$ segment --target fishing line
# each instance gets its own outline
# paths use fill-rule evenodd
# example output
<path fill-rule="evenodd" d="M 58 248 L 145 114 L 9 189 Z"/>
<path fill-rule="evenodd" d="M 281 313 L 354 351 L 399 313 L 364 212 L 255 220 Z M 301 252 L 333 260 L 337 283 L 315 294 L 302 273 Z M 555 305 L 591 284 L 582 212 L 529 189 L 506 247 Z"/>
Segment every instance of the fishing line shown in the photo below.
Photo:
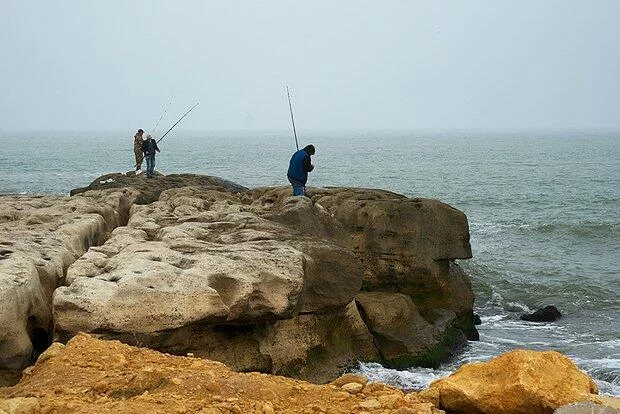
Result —
<path fill-rule="evenodd" d="M 164 109 L 164 110 L 156 124 L 151 133 L 151 135 L 154 135 L 156 131 L 161 120 L 162 120 L 166 113 L 168 108 L 170 107 L 173 101 L 176 97 L 180 91 L 178 91 L 174 93 L 170 100 L 168 104 Z"/>

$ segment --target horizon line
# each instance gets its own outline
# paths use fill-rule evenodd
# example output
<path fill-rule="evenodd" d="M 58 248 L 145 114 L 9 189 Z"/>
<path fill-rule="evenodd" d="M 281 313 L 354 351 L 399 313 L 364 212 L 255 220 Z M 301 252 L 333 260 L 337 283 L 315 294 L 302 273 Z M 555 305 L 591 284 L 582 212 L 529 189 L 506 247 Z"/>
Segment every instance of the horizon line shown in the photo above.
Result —
<path fill-rule="evenodd" d="M 481 127 L 473 128 L 456 127 L 434 128 L 416 128 L 406 127 L 396 128 L 392 127 L 362 128 L 301 128 L 302 132 L 312 133 L 321 132 L 397 132 L 420 133 L 519 133 L 528 132 L 532 133 L 559 132 L 568 133 L 573 132 L 620 132 L 620 126 L 585 126 L 581 127 L 491 127 L 485 128 Z M 136 131 L 136 128 L 69 128 L 65 129 L 55 128 L 46 129 L 42 128 L 4 129 L 0 128 L 0 134 L 15 133 L 100 133 Z M 175 132 L 193 133 L 198 132 L 209 132 L 220 133 L 224 132 L 247 133 L 277 133 L 287 134 L 292 132 L 289 128 L 179 128 Z"/>

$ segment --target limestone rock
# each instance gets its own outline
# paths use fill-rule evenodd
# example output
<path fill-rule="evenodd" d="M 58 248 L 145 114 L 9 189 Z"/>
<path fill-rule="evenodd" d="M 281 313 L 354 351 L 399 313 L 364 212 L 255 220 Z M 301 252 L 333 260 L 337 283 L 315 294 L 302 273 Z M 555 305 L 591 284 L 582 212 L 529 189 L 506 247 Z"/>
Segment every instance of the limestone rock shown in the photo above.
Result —
<path fill-rule="evenodd" d="M 598 388 L 593 380 L 581 371 L 570 359 L 555 351 L 537 352 L 539 351 L 515 350 L 501 355 L 486 363 L 473 363 L 464 365 L 449 377 L 435 381 L 421 395 L 429 398 L 438 408 L 457 413 L 487 413 L 499 414 L 552 413 L 556 409 L 567 404 L 582 401 L 597 401 Z"/>
<path fill-rule="evenodd" d="M 401 368 L 412 365 L 412 360 L 421 356 L 430 351 L 439 344 L 441 337 L 440 333 L 437 329 L 422 318 L 410 297 L 399 293 L 369 292 L 360 292 L 356 297 L 356 301 L 363 319 L 370 329 L 382 358 L 391 366 Z"/>
<path fill-rule="evenodd" d="M 134 193 L 129 189 L 125 191 L 119 190 L 72 198 L 56 196 L 0 196 L 0 368 L 22 368 L 48 345 L 52 329 L 51 297 L 54 289 L 63 283 L 66 269 L 92 245 L 103 242 L 115 227 L 124 224 Z"/>
<path fill-rule="evenodd" d="M 474 299 L 469 277 L 454 263 L 454 259 L 467 259 L 472 257 L 467 219 L 463 213 L 439 201 L 419 198 L 409 198 L 383 190 L 347 188 L 313 189 L 311 197 L 314 202 L 324 207 L 342 226 L 348 235 L 344 243 L 359 256 L 364 266 L 363 289 L 369 291 L 399 292 L 410 296 L 421 314 L 425 316 L 427 312 L 440 308 L 455 311 L 459 323 L 465 329 L 476 330 L 470 320 Z"/>
<path fill-rule="evenodd" d="M 241 192 L 246 190 L 246 188 L 235 183 L 218 177 L 190 174 L 173 174 L 165 176 L 157 173 L 151 180 L 144 175 L 135 176 L 134 172 L 126 174 L 118 173 L 106 174 L 96 179 L 87 187 L 73 189 L 70 193 L 71 196 L 84 193 L 103 190 L 131 188 L 133 190 L 137 190 L 136 202 L 140 204 L 146 204 L 157 201 L 162 191 L 172 188 L 177 188 L 189 186 L 198 187 L 210 187 L 224 191 Z"/>
<path fill-rule="evenodd" d="M 291 197 L 289 187 L 247 189 L 219 178 L 184 174 L 147 178 L 133 174 L 109 174 L 97 179 L 87 188 L 73 190 L 74 197 L 18 197 L 0 207 L 0 238 L 0 366 L 20 368 L 49 344 L 52 329 L 56 338 L 65 342 L 80 331 L 173 353 L 219 359 L 239 370 L 271 372 L 324 382 L 332 380 L 357 360 L 390 362 L 395 365 L 424 360 L 431 365 L 450 354 L 466 336 L 473 339 L 473 295 L 469 278 L 453 260 L 471 257 L 467 221 L 463 213 L 435 200 L 411 199 L 382 190 L 340 188 L 310 189 L 310 197 Z"/>

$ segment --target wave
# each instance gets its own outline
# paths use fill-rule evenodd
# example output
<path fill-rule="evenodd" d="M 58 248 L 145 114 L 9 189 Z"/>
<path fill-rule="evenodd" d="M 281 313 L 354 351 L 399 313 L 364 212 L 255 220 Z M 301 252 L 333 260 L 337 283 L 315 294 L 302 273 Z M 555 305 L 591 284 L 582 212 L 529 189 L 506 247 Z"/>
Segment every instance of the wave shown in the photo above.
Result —
<path fill-rule="evenodd" d="M 496 235 L 504 234 L 507 232 L 516 232 L 522 236 L 543 235 L 541 236 L 561 235 L 565 235 L 572 238 L 581 239 L 589 239 L 595 237 L 610 237 L 617 236 L 620 231 L 620 223 L 601 218 L 601 221 L 561 222 L 552 222 L 532 223 L 519 219 L 514 219 L 510 221 L 495 223 L 491 222 L 483 223 L 470 222 L 470 227 L 473 234 L 481 238 Z"/>
<path fill-rule="evenodd" d="M 585 221 L 587 222 L 573 223 L 546 223 L 537 225 L 521 227 L 521 230 L 525 232 L 546 234 L 553 233 L 562 233 L 583 238 L 589 238 L 595 236 L 612 236 L 620 230 L 618 223 L 601 222 Z"/>
<path fill-rule="evenodd" d="M 593 378 L 599 387 L 599 392 L 602 394 L 607 394 L 615 396 L 620 396 L 620 359 L 616 357 L 586 359 L 573 356 L 570 356 L 572 360 L 590 376 Z"/>
<path fill-rule="evenodd" d="M 565 221 L 558 222 L 556 215 L 544 218 L 538 222 L 533 222 L 520 218 L 512 218 L 508 220 L 499 218 L 495 220 L 491 217 L 486 216 L 484 220 L 470 219 L 469 222 L 472 238 L 476 238 L 483 239 L 488 237 L 505 235 L 508 233 L 515 233 L 521 236 L 546 236 L 561 235 L 579 240 L 586 239 L 608 237 L 616 237 L 620 231 L 620 223 L 617 215 L 609 215 L 597 217 L 592 217 L 592 214 L 587 214 L 591 218 L 588 220 L 581 220 L 577 217 L 572 218 L 564 217 Z"/>
<path fill-rule="evenodd" d="M 452 373 L 450 370 L 425 368 L 411 368 L 403 371 L 387 368 L 378 363 L 360 363 L 358 369 L 353 372 L 366 376 L 372 382 L 381 382 L 406 391 L 419 391 L 428 387 L 430 383 L 436 380 L 447 376 Z"/>

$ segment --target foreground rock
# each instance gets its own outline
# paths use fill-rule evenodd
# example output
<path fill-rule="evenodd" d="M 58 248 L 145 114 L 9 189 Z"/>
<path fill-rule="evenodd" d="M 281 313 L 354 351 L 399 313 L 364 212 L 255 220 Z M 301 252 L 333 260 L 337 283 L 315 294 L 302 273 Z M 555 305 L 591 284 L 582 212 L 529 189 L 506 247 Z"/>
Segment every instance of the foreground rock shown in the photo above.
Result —
<path fill-rule="evenodd" d="M 496 414 L 537 413 L 552 413 L 554 406 L 569 403 L 557 413 L 615 413 L 619 400 L 615 398 L 605 398 L 603 407 L 591 379 L 581 372 L 566 358 L 554 352 L 512 351 L 486 364 L 468 364 L 448 378 L 436 382 L 426 391 L 408 394 L 380 383 L 369 383 L 364 376 L 347 374 L 326 385 L 317 385 L 284 377 L 255 373 L 236 373 L 221 363 L 190 357 L 173 356 L 142 348 L 131 347 L 116 341 L 102 341 L 85 334 L 78 334 L 65 345 L 56 343 L 40 356 L 35 366 L 27 369 L 18 386 L 0 389 L 0 413 L 140 413 L 296 413 L 365 413 L 390 414 L 491 413 Z M 584 408 L 590 411 L 573 411 Z M 518 379 L 509 381 L 511 375 Z"/>
<path fill-rule="evenodd" d="M 570 359 L 555 351 L 542 352 L 517 350 L 502 355 L 487 363 L 474 363 L 464 365 L 449 377 L 434 382 L 421 395 L 433 401 L 437 407 L 451 413 L 504 413 L 508 414 L 545 413 L 553 413 L 555 409 L 574 402 L 589 401 L 599 404 L 603 402 L 598 395 L 597 385 L 589 376 L 582 372 L 578 368 Z"/>
<path fill-rule="evenodd" d="M 289 197 L 289 187 L 247 189 L 217 178 L 186 175 L 146 177 L 117 174 L 102 177 L 70 198 L 57 198 L 46 202 L 53 205 L 84 203 L 83 207 L 46 219 L 55 229 L 75 212 L 91 209 L 98 230 L 71 222 L 69 241 L 78 236 L 80 248 L 64 260 L 41 300 L 48 308 L 44 333 L 49 333 L 52 308 L 54 337 L 64 342 L 80 331 L 181 355 L 188 353 L 224 362 L 236 370 L 270 372 L 321 382 L 332 380 L 356 361 L 379 361 L 394 368 L 415 365 L 434 366 L 452 355 L 469 339 L 478 338 L 473 323 L 473 295 L 468 277 L 453 260 L 472 257 L 466 215 L 439 201 L 407 198 L 387 191 L 349 188 L 311 189 L 311 197 Z M 30 312 L 21 312 L 5 324 L 27 325 Z M 6 349 L 15 349 L 14 334 L 7 334 Z M 26 225 L 24 221 L 13 220 L 13 234 Z M 29 348 L 22 345 L 19 355 L 29 356 Z M 0 277 L 14 277 L 9 267 Z M 32 342 L 32 330 L 21 336 Z M 23 365 L 27 358 L 13 360 L 15 365 Z M 49 256 L 52 260 L 63 255 L 60 251 Z M 15 302 L 15 297 L 6 296 L 8 304 Z M 24 267 L 35 260 L 27 257 Z"/>
<path fill-rule="evenodd" d="M 365 413 L 438 414 L 443 412 L 433 408 L 431 403 L 382 384 L 368 384 L 358 378 L 350 378 L 335 384 L 321 386 L 293 379 L 256 373 L 235 373 L 220 363 L 194 358 L 165 355 L 147 349 L 130 347 L 119 342 L 103 341 L 81 334 L 69 341 L 66 346 L 56 343 L 40 357 L 36 365 L 28 369 L 18 386 L 0 389 L 0 411 L 29 413 L 48 412 L 71 413 L 79 412 L 98 413 L 196 413 L 210 414 L 227 413 Z M 355 383 L 362 387 L 353 392 L 347 391 L 347 385 Z"/>

